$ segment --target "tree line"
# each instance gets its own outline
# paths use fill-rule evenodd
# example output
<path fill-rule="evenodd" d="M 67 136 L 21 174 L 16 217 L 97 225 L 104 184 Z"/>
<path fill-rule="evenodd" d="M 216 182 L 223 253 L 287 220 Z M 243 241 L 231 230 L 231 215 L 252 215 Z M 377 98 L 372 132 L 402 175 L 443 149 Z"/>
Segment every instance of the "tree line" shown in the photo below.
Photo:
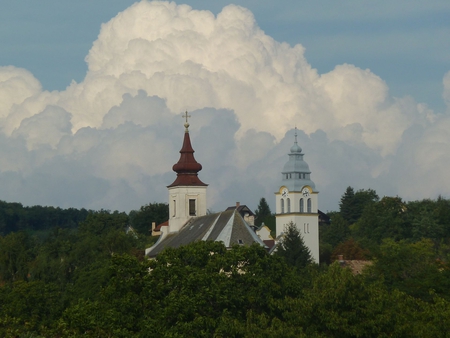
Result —
<path fill-rule="evenodd" d="M 15 337 L 260 337 L 447 337 L 450 330 L 450 272 L 449 256 L 450 201 L 444 199 L 404 202 L 398 197 L 379 197 L 374 190 L 355 190 L 349 187 L 341 198 L 339 211 L 331 213 L 331 224 L 321 226 L 320 232 L 322 265 L 312 264 L 309 253 L 294 225 L 287 229 L 286 236 L 275 254 L 269 255 L 266 250 L 256 245 L 250 247 L 240 246 L 227 250 L 221 242 L 198 242 L 176 249 L 167 249 L 154 260 L 143 258 L 143 249 L 149 246 L 154 238 L 148 236 L 148 228 L 155 217 L 151 214 L 165 207 L 148 205 L 129 213 L 102 211 L 90 211 L 76 227 L 57 227 L 47 231 L 47 236 L 36 236 L 28 231 L 11 232 L 0 237 L 0 337 Z M 357 276 L 335 260 L 340 253 L 347 259 L 369 260 L 373 263 Z M 129 224 L 139 230 L 125 232 Z"/>

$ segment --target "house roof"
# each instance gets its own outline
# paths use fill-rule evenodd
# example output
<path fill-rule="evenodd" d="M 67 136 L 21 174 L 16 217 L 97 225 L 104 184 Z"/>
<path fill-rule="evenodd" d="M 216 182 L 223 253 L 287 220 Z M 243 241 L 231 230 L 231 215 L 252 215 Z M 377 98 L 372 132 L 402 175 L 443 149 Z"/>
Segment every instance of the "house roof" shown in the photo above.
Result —
<path fill-rule="evenodd" d="M 266 246 L 255 233 L 236 210 L 226 210 L 226 211 L 194 218 L 189 221 L 179 232 L 174 233 L 170 233 L 161 240 L 156 243 L 147 253 L 147 257 L 155 257 L 163 250 L 168 247 L 176 248 L 197 241 L 220 241 L 224 243 L 226 247 L 231 247 L 234 245 L 249 245 L 256 243 L 266 248 Z"/>
<path fill-rule="evenodd" d="M 166 221 L 160 224 L 155 227 L 154 231 L 160 231 L 161 229 L 161 227 L 166 226 L 168 226 L 168 221 Z"/>
<path fill-rule="evenodd" d="M 339 260 L 339 265 L 340 263 L 341 267 L 346 267 L 350 269 L 354 275 L 360 274 L 365 267 L 368 266 L 372 265 L 372 261 L 360 260 Z"/>
<path fill-rule="evenodd" d="M 232 206 L 227 208 L 226 210 L 234 210 L 236 209 L 243 217 L 246 213 L 249 214 L 251 216 L 255 216 L 255 215 L 250 208 L 249 208 L 245 205 L 239 205 L 237 206 Z"/>

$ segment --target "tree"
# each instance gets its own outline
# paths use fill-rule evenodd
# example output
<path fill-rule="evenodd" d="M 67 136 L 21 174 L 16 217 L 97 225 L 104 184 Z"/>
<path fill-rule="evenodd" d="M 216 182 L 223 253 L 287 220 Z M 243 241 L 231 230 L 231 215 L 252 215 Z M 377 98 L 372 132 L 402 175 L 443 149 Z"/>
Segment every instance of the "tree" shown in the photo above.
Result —
<path fill-rule="evenodd" d="M 285 228 L 284 235 L 277 247 L 276 255 L 283 257 L 288 264 L 297 268 L 302 269 L 306 267 L 307 265 L 312 264 L 313 260 L 309 248 L 305 244 L 301 235 L 295 224 L 291 221 Z"/>
<path fill-rule="evenodd" d="M 351 226 L 352 235 L 366 247 L 376 247 L 381 244 L 382 240 L 386 238 L 391 238 L 397 241 L 404 239 L 411 238 L 412 229 L 410 220 L 407 213 L 408 208 L 401 198 L 397 197 L 385 197 L 380 201 L 369 205 L 365 208 L 361 217 L 356 223 Z"/>
<path fill-rule="evenodd" d="M 344 242 L 350 235 L 350 231 L 348 222 L 344 219 L 340 213 L 331 213 L 331 223 L 328 225 L 324 225 L 319 228 L 320 234 L 320 240 L 325 244 L 330 244 L 333 248 L 340 243 Z"/>
<path fill-rule="evenodd" d="M 343 242 L 336 246 L 331 255 L 331 260 L 333 261 L 338 259 L 339 255 L 342 255 L 344 259 L 349 260 L 365 260 L 368 253 L 368 251 L 361 248 L 357 242 L 352 238 L 351 238 L 344 242 Z"/>
<path fill-rule="evenodd" d="M 354 207 L 354 190 L 353 188 L 349 186 L 346 190 L 344 194 L 341 198 L 339 205 L 340 209 L 340 213 L 343 218 L 348 222 L 351 224 L 355 221 L 354 220 L 356 211 Z"/>
<path fill-rule="evenodd" d="M 255 217 L 256 215 L 255 224 L 258 227 L 260 227 L 262 223 L 270 227 L 272 220 L 271 218 L 273 217 L 269 206 L 265 198 L 261 198 L 257 208 L 255 211 Z M 275 230 L 273 229 L 271 228 L 271 230 Z"/>
<path fill-rule="evenodd" d="M 152 222 L 155 222 L 157 225 L 166 221 L 169 219 L 169 207 L 167 203 L 152 203 L 141 207 L 138 211 L 134 210 L 130 212 L 129 216 L 130 218 L 130 222 L 134 229 L 140 233 L 146 235 L 150 234 Z"/>
<path fill-rule="evenodd" d="M 375 257 L 374 264 L 368 268 L 368 275 L 379 279 L 382 275 L 385 285 L 390 289 L 397 289 L 413 296 L 425 300 L 429 300 L 433 297 L 430 293 L 431 289 L 436 294 L 449 299 L 448 291 L 450 287 L 450 267 L 448 263 L 436 260 L 436 253 L 433 246 L 433 242 L 429 239 L 424 239 L 415 243 L 409 243 L 404 240 L 396 242 L 392 239 L 388 238 L 383 241 L 379 251 Z"/>
<path fill-rule="evenodd" d="M 12 282 L 22 280 L 27 280 L 29 271 L 29 263 L 34 257 L 34 243 L 28 234 L 24 232 L 18 232 L 14 233 L 11 233 L 3 238 L 0 236 L 0 285 L 2 281 L 7 282 Z"/>
<path fill-rule="evenodd" d="M 353 188 L 349 186 L 344 194 L 341 198 L 340 205 L 340 214 L 350 225 L 355 223 L 361 216 L 365 208 L 373 203 L 378 201 L 379 198 L 375 191 L 371 189 L 364 190 L 364 189 L 359 190 L 355 193 Z"/>

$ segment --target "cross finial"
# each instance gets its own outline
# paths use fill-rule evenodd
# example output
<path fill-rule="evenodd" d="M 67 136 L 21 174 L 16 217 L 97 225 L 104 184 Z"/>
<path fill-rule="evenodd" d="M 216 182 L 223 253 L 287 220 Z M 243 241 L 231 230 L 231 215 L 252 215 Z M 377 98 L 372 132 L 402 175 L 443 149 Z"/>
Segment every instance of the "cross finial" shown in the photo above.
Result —
<path fill-rule="evenodd" d="M 295 125 L 295 143 L 297 143 L 297 128 Z"/>
<path fill-rule="evenodd" d="M 185 127 L 185 132 L 188 132 L 189 125 L 188 120 L 188 118 L 192 117 L 189 115 L 188 114 L 187 110 L 182 116 L 184 118 L 185 118 L 186 121 L 184 125 Z"/>

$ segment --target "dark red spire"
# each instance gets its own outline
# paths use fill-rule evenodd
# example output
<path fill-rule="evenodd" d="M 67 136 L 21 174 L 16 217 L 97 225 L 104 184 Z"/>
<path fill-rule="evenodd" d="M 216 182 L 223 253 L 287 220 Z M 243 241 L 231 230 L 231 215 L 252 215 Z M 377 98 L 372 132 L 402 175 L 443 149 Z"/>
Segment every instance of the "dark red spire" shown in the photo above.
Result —
<path fill-rule="evenodd" d="M 208 186 L 204 183 L 198 178 L 198 172 L 202 169 L 202 165 L 195 160 L 194 155 L 194 151 L 191 144 L 189 133 L 186 126 L 186 129 L 182 147 L 180 151 L 180 158 L 178 162 L 174 165 L 172 169 L 177 173 L 177 177 L 175 181 L 167 187 L 182 186 Z"/>

